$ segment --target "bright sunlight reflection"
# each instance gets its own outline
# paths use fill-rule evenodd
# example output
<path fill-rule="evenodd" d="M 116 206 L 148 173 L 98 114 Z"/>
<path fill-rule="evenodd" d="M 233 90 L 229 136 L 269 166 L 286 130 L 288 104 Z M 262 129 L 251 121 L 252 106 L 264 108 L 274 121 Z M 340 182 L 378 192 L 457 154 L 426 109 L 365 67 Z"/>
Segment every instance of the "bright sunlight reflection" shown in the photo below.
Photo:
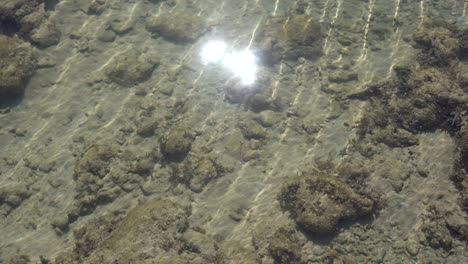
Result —
<path fill-rule="evenodd" d="M 202 47 L 201 54 L 202 60 L 204 64 L 218 63 L 228 70 L 236 77 L 240 79 L 242 84 L 246 86 L 252 85 L 256 81 L 257 67 L 257 59 L 253 52 L 247 49 L 239 51 L 233 51 L 227 52 L 227 44 L 223 41 L 217 40 L 213 40 L 208 42 Z"/>
<path fill-rule="evenodd" d="M 223 41 L 218 40 L 214 40 L 206 43 L 203 47 L 201 52 L 201 56 L 204 64 L 216 63 L 221 62 L 225 55 L 227 47 L 226 43 Z"/>

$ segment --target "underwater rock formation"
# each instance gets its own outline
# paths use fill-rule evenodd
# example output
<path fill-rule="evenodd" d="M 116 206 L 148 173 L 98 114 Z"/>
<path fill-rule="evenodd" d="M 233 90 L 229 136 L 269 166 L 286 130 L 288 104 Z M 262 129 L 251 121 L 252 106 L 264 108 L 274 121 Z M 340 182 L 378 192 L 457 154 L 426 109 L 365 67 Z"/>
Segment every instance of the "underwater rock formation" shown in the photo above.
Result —
<path fill-rule="evenodd" d="M 441 66 L 445 65 L 450 64 L 453 59 L 455 59 L 460 48 L 460 42 L 455 32 L 445 27 L 437 25 L 429 28 L 425 27 L 422 28 L 414 34 L 414 39 L 416 43 L 426 50 L 425 52 L 420 54 L 419 59 L 424 64 L 428 64 L 436 66 Z"/>
<path fill-rule="evenodd" d="M 106 0 L 92 0 L 92 1 L 88 7 L 88 11 L 86 11 L 90 14 L 99 15 L 105 10 L 107 6 L 106 5 Z"/>
<path fill-rule="evenodd" d="M 22 183 L 16 184 L 11 184 L 0 187 L 0 216 L 4 216 L 9 214 L 13 209 L 17 207 L 25 200 L 31 196 L 32 192 L 28 190 L 27 185 Z"/>
<path fill-rule="evenodd" d="M 111 202 L 121 195 L 131 191 L 142 185 L 145 176 L 151 175 L 155 162 L 160 159 L 158 149 L 151 149 L 148 153 L 141 153 L 141 150 L 134 149 L 129 146 L 125 148 L 120 145 L 116 142 L 111 140 L 102 140 L 100 141 L 91 143 L 83 152 L 77 160 L 74 171 L 74 179 L 77 183 L 77 192 L 75 208 L 69 212 L 69 221 L 72 222 L 81 215 L 85 215 L 91 213 L 98 204 L 103 204 Z"/>
<path fill-rule="evenodd" d="M 453 133 L 459 130 L 464 121 L 463 117 L 468 108 L 467 84 L 465 75 L 466 67 L 456 61 L 460 49 L 459 40 L 455 37 L 461 33 L 446 28 L 438 27 L 432 28 L 422 28 L 415 36 L 416 43 L 424 46 L 425 51 L 420 53 L 418 57 L 419 64 L 401 65 L 394 67 L 395 78 L 387 82 L 373 84 L 367 87 L 362 95 L 378 99 L 371 102 L 372 111 L 368 111 L 361 125 L 362 130 L 369 131 L 375 128 L 403 129 L 412 133 L 417 133 L 439 129 L 443 129 Z M 446 65 L 452 65 L 449 69 Z M 350 95 L 351 99 L 356 95 Z"/>
<path fill-rule="evenodd" d="M 188 184 L 191 190 L 195 192 L 201 192 L 206 184 L 219 176 L 218 170 L 216 165 L 212 159 L 206 155 L 198 156 L 200 155 L 191 155 L 184 164 L 184 172 L 183 174 L 186 181 L 188 181 Z"/>
<path fill-rule="evenodd" d="M 199 38 L 203 34 L 207 31 L 208 27 L 204 19 L 203 18 L 188 10 L 182 10 L 171 13 L 165 13 L 151 17 L 147 20 L 146 27 L 148 31 L 159 34 L 161 36 L 170 41 L 177 42 L 192 42 Z"/>
<path fill-rule="evenodd" d="M 359 217 L 371 214 L 375 207 L 374 201 L 358 193 L 345 182 L 335 177 L 319 175 L 321 176 L 305 176 L 294 178 L 285 183 L 278 198 L 283 209 L 289 212 L 299 227 L 314 236 L 331 235 L 337 232 L 342 221 L 355 219 Z"/>
<path fill-rule="evenodd" d="M 191 149 L 191 145 L 195 138 L 195 133 L 188 128 L 184 126 L 176 126 L 171 129 L 169 133 L 160 140 L 160 148 L 163 155 L 168 161 L 172 161 L 179 162 L 185 159 L 185 158 Z"/>
<path fill-rule="evenodd" d="M 303 242 L 299 238 L 297 232 L 292 228 L 288 226 L 278 228 L 274 233 L 269 242 L 268 249 L 267 247 L 268 252 L 272 257 L 275 261 L 275 263 L 299 263 L 301 259 L 301 247 L 303 246 Z"/>
<path fill-rule="evenodd" d="M 40 48 L 45 48 L 56 44 L 60 41 L 61 33 L 54 23 L 50 22 L 51 21 L 47 21 L 43 23 L 37 29 L 32 32 L 31 38 L 31 42 Z"/>
<path fill-rule="evenodd" d="M 18 32 L 18 35 L 24 38 L 28 38 L 30 34 L 34 29 L 38 28 L 45 18 L 45 12 L 44 8 L 43 1 L 27 0 L 5 0 L 0 3 L 0 20 L 3 29 L 6 29 L 7 33 L 13 33 Z"/>
<path fill-rule="evenodd" d="M 0 35 L 0 96 L 19 96 L 23 94 L 25 85 L 30 76 L 33 75 L 36 69 L 36 58 L 30 44 L 22 41 L 17 38 L 13 38 Z"/>
<path fill-rule="evenodd" d="M 140 54 L 137 52 L 127 52 L 116 57 L 104 70 L 105 73 L 110 80 L 120 85 L 125 86 L 135 85 L 136 84 L 144 81 L 150 77 L 153 71 L 159 64 L 159 60 L 156 58 L 152 58 L 144 54 Z"/>
<path fill-rule="evenodd" d="M 123 261 L 127 263 L 140 263 L 152 260 L 156 263 L 179 263 L 187 258 L 177 254 L 183 250 L 187 250 L 192 242 L 189 237 L 182 239 L 182 234 L 188 229 L 188 218 L 192 212 L 190 206 L 184 206 L 168 200 L 158 200 L 143 203 L 130 210 L 124 217 L 110 214 L 99 218 L 80 228 L 74 233 L 76 241 L 74 252 L 64 253 L 55 258 L 55 263 L 114 263 Z"/>
<path fill-rule="evenodd" d="M 414 36 L 416 47 L 421 49 L 415 62 L 395 66 L 393 79 L 383 82 L 374 83 L 357 93 L 349 94 L 347 98 L 371 100 L 369 106 L 358 127 L 358 133 L 360 137 L 360 146 L 364 146 L 367 141 L 371 144 L 382 143 L 390 147 L 407 147 L 418 144 L 418 135 L 440 130 L 444 131 L 453 138 L 457 152 L 453 171 L 447 171 L 459 192 L 459 205 L 449 208 L 434 204 L 438 201 L 432 201 L 424 217 L 424 223 L 421 227 L 427 245 L 435 249 L 450 250 L 455 242 L 454 238 L 462 240 L 466 242 L 468 231 L 466 224 L 466 214 L 468 206 L 468 179 L 467 174 L 468 162 L 467 137 L 468 88 L 466 58 L 466 30 L 460 30 L 451 25 L 437 22 L 425 24 Z M 364 156 L 373 155 L 365 151 L 360 151 Z"/>
<path fill-rule="evenodd" d="M 322 36 L 320 26 L 317 21 L 310 16 L 306 15 L 293 15 L 289 16 L 280 16 L 271 18 L 261 27 L 256 39 L 256 45 L 266 60 L 271 63 L 275 63 L 281 60 L 294 60 L 300 57 L 312 59 L 320 55 L 322 46 Z"/>
<path fill-rule="evenodd" d="M 41 47 L 46 47 L 58 43 L 61 34 L 54 24 L 47 20 L 47 13 L 46 13 L 44 1 L 30 0 L 6 0 L 0 2 L 0 28 L 4 34 L 11 35 L 16 34 L 21 38 L 31 42 Z"/>

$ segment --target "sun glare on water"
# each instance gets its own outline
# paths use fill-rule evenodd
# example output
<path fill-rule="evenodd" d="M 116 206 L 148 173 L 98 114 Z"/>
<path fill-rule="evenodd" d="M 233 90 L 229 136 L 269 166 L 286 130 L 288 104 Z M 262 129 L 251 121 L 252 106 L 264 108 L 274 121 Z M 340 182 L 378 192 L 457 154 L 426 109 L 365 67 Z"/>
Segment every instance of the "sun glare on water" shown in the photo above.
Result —
<path fill-rule="evenodd" d="M 243 50 L 239 50 L 227 51 L 227 45 L 224 41 L 218 40 L 210 40 L 202 47 L 200 55 L 204 64 L 206 65 L 211 64 L 219 64 L 231 73 L 235 77 L 240 79 L 242 85 L 249 86 L 255 83 L 258 68 L 257 63 L 257 58 L 253 52 L 247 49 Z"/>

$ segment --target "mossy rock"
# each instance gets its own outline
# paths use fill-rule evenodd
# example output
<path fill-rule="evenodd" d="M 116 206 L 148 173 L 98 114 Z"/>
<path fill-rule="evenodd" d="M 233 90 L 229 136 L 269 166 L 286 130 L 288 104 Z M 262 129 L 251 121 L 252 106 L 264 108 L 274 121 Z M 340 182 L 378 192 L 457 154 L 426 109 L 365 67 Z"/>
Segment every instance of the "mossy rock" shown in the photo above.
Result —
<path fill-rule="evenodd" d="M 303 176 L 292 179 L 285 183 L 280 193 L 279 198 L 280 204 L 282 208 L 290 213 L 297 225 L 305 231 L 315 236 L 330 235 L 336 233 L 343 221 L 356 219 L 361 216 L 365 216 L 371 214 L 375 207 L 375 203 L 369 198 L 360 194 L 343 181 L 335 177 L 319 175 L 321 176 Z"/>
<path fill-rule="evenodd" d="M 322 45 L 322 37 L 320 24 L 310 16 L 306 15 L 293 15 L 291 16 L 282 16 L 270 18 L 261 28 L 257 37 L 256 38 L 256 45 L 260 50 L 268 62 L 276 63 L 277 62 L 284 59 L 289 60 L 294 60 L 300 57 L 310 58 L 311 59 L 320 56 Z"/>
<path fill-rule="evenodd" d="M 146 25 L 147 30 L 153 33 L 157 33 L 168 40 L 175 42 L 193 42 L 206 32 L 208 28 L 205 19 L 188 10 L 183 10 L 181 11 L 176 11 L 172 13 L 165 13 L 151 17 L 147 20 Z"/>
<path fill-rule="evenodd" d="M 0 96 L 19 96 L 23 94 L 26 83 L 31 75 L 33 75 L 36 69 L 36 57 L 30 44 L 23 41 L 17 38 L 13 38 L 1 35 L 0 36 Z"/>

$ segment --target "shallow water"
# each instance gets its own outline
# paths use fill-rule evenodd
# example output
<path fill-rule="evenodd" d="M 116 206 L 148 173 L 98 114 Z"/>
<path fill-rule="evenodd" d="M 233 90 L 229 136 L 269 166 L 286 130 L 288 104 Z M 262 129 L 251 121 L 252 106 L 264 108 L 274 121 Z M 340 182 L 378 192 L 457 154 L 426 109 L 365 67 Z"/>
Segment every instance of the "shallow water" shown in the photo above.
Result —
<path fill-rule="evenodd" d="M 404 136 L 393 138 L 390 142 L 374 140 L 368 135 L 378 134 L 377 129 L 361 135 L 362 120 L 375 111 L 379 119 L 376 105 L 386 105 L 392 96 L 374 96 L 369 90 L 369 85 L 395 80 L 395 67 L 402 65 L 425 65 L 416 59 L 426 51 L 415 43 L 414 34 L 441 19 L 462 32 L 468 23 L 467 1 L 250 0 L 236 1 L 188 0 L 162 1 L 136 0 L 107 0 L 93 1 L 61 0 L 47 12 L 47 21 L 54 24 L 62 34 L 58 43 L 45 48 L 33 44 L 38 60 L 38 68 L 27 83 L 23 98 L 1 98 L 5 109 L 0 116 L 0 263 L 40 263 L 40 257 L 55 263 L 217 263 L 468 263 L 466 245 L 468 232 L 467 211 L 461 206 L 464 192 L 452 175 L 467 175 L 456 165 L 460 155 L 459 137 L 463 138 L 462 128 L 450 129 L 436 122 L 428 129 L 414 128 L 401 121 Z M 305 205 L 318 204 L 325 212 L 313 212 L 309 217 L 317 219 L 329 214 L 334 230 L 323 234 L 300 221 L 299 209 L 279 198 L 291 182 L 300 178 L 314 179 L 306 191 L 322 184 L 331 188 L 331 193 L 315 189 L 306 195 Z M 466 128 L 466 85 L 453 113 L 465 113 L 454 120 Z M 216 51 L 216 47 L 203 48 L 214 39 L 226 44 L 212 61 L 201 55 Z M 462 73 L 467 69 L 465 57 L 450 57 Z M 354 200 L 367 199 L 373 203 L 372 210 L 359 209 Z M 338 179 L 339 184 L 325 182 L 321 177 Z M 293 24 L 305 18 L 304 27 L 294 28 Z M 445 75 L 445 66 L 430 65 Z M 163 229 L 159 215 L 169 222 Z M 89 8 L 97 3 L 98 11 Z M 309 25 L 317 26 L 311 33 Z"/>

